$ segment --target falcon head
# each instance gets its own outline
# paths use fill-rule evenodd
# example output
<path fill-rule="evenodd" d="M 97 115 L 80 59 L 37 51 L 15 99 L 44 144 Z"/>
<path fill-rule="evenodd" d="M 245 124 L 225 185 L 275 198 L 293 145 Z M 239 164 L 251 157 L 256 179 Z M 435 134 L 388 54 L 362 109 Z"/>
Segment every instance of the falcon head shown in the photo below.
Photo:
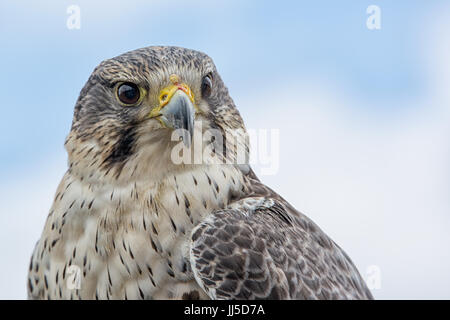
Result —
<path fill-rule="evenodd" d="M 174 146 L 180 142 L 173 139 L 173 130 L 178 130 L 185 146 L 190 147 L 197 121 L 201 123 L 200 134 L 211 129 L 222 131 L 241 129 L 245 131 L 242 120 L 211 58 L 202 52 L 176 47 L 148 47 L 129 52 L 114 58 L 103 61 L 93 72 L 80 94 L 76 104 L 71 131 L 66 141 L 66 148 L 69 155 L 70 171 L 87 179 L 94 179 L 109 177 L 118 180 L 134 177 L 162 176 L 170 171 L 184 169 L 186 165 L 173 164 L 171 157 Z"/>

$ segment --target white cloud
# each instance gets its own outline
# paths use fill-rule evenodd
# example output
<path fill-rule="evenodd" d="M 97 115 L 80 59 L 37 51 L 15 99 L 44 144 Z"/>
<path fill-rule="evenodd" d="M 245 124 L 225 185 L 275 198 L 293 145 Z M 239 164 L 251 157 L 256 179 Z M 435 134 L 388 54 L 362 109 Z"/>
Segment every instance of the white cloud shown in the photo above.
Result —
<path fill-rule="evenodd" d="M 355 111 L 354 102 L 341 94 L 334 96 L 329 88 L 322 92 L 323 84 L 316 86 L 297 84 L 295 94 L 282 101 L 272 96 L 258 96 L 242 101 L 242 105 L 258 106 L 259 113 L 248 112 L 244 114 L 248 127 L 280 128 L 281 143 L 280 170 L 276 176 L 261 177 L 264 181 L 317 223 L 347 251 L 364 275 L 370 265 L 380 266 L 382 280 L 381 289 L 373 291 L 377 298 L 450 298 L 450 275 L 445 271 L 450 269 L 450 257 L 447 247 L 450 237 L 446 229 L 450 226 L 449 181 L 449 158 L 450 132 L 447 118 L 442 117 L 438 107 L 419 106 L 406 114 L 404 118 L 381 126 Z"/>
<path fill-rule="evenodd" d="M 22 172 L 14 172 L 15 179 L 3 180 L 0 185 L 0 193 L 2 197 L 0 204 L 0 251 L 2 255 L 2 263 L 0 267 L 0 299 L 25 299 L 27 274 L 31 255 L 35 244 L 40 236 L 58 184 L 66 170 L 65 155 L 59 154 L 48 160 L 47 164 L 37 164 L 32 168 Z"/>

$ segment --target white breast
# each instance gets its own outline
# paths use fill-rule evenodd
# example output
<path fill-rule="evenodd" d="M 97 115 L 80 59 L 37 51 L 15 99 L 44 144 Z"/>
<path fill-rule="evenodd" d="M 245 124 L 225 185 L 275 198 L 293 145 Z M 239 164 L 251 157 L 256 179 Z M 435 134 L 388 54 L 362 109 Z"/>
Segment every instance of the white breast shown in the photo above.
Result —
<path fill-rule="evenodd" d="M 92 299 L 97 297 L 101 299 L 178 298 L 184 293 L 197 286 L 190 270 L 188 251 L 190 232 L 202 219 L 214 210 L 226 207 L 229 203 L 230 195 L 240 193 L 243 187 L 242 173 L 232 165 L 221 166 L 200 166 L 180 172 L 175 176 L 170 174 L 158 182 L 149 182 L 144 179 L 122 186 L 100 185 L 89 184 L 78 179 L 67 173 L 60 185 L 42 236 L 36 247 L 30 268 L 31 296 L 46 298 L 75 298 Z M 79 270 L 79 289 L 73 288 L 73 270 Z"/>

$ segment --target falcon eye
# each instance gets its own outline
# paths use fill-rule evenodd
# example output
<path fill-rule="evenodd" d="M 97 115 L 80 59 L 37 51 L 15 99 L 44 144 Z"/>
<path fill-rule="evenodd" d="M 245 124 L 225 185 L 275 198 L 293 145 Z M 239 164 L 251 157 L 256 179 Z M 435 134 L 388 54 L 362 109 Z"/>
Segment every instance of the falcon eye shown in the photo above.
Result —
<path fill-rule="evenodd" d="M 212 75 L 210 74 L 207 75 L 202 78 L 201 91 L 202 97 L 204 97 L 205 98 L 210 96 L 212 88 Z"/>
<path fill-rule="evenodd" d="M 137 85 L 130 82 L 124 82 L 126 83 L 121 83 L 117 88 L 117 96 L 120 102 L 124 105 L 129 106 L 137 104 L 137 102 L 139 102 L 141 97 L 141 93 L 139 88 Z"/>

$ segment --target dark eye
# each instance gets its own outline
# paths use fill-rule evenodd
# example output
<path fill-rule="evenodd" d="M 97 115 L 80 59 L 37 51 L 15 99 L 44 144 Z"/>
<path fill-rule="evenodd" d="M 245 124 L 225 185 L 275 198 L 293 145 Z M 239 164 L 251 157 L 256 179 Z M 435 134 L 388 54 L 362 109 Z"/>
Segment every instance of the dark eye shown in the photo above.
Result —
<path fill-rule="evenodd" d="M 205 98 L 210 96 L 212 88 L 212 75 L 210 74 L 207 75 L 202 78 L 201 91 L 202 97 L 204 97 Z"/>
<path fill-rule="evenodd" d="M 133 105 L 137 103 L 139 101 L 140 97 L 140 91 L 137 85 L 134 84 L 129 82 L 127 82 L 120 84 L 117 88 L 117 96 L 120 101 L 121 102 L 126 105 Z"/>

